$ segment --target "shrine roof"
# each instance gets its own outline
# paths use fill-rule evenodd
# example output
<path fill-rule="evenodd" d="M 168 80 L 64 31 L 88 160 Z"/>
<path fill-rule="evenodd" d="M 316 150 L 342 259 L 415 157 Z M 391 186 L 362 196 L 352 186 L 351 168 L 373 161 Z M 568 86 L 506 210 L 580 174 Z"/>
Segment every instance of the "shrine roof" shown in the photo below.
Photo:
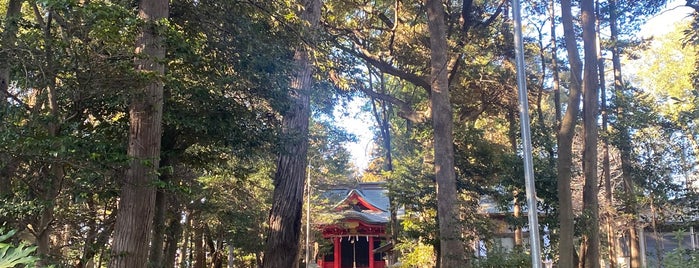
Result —
<path fill-rule="evenodd" d="M 328 214 L 339 216 L 342 220 L 355 219 L 371 224 L 387 224 L 390 220 L 390 204 L 388 196 L 388 191 L 381 182 L 375 182 L 373 183 L 361 183 L 347 187 L 340 186 L 326 191 L 321 195 L 327 199 L 330 204 L 334 204 L 331 210 Z"/>
<path fill-rule="evenodd" d="M 370 183 L 360 183 L 352 187 L 338 187 L 327 191 L 322 195 L 328 199 L 331 204 L 335 204 L 335 207 L 342 204 L 345 201 L 354 193 L 355 193 L 368 203 L 382 211 L 389 211 L 390 208 L 390 204 L 388 196 L 388 190 L 384 187 L 384 183 L 380 182 L 374 182 Z"/>
<path fill-rule="evenodd" d="M 342 215 L 344 219 L 355 219 L 360 220 L 366 223 L 373 224 L 385 224 L 389 222 L 390 218 L 390 214 L 387 212 L 378 213 L 374 213 L 360 212 L 352 210 L 342 211 Z"/>

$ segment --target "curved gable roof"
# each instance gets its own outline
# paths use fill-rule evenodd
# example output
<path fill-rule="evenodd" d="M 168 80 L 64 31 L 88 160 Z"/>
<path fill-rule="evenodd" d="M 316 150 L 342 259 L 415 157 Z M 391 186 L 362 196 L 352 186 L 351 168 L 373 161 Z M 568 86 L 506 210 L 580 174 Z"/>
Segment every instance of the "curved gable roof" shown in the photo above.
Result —
<path fill-rule="evenodd" d="M 345 198 L 338 202 L 333 208 L 333 210 L 338 211 L 342 210 L 346 208 L 353 208 L 360 211 L 363 210 L 369 210 L 377 212 L 387 212 L 387 207 L 382 204 L 377 204 L 372 200 L 367 197 L 361 190 L 356 188 L 350 190 L 347 194 Z"/>

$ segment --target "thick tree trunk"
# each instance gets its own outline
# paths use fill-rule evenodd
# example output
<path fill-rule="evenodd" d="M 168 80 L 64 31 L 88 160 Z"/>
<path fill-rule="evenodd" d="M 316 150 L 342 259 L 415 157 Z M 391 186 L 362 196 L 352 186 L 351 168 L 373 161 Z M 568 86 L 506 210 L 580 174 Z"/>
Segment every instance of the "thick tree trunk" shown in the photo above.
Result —
<path fill-rule="evenodd" d="M 290 109 L 283 115 L 283 134 L 292 139 L 283 146 L 277 161 L 277 170 L 274 177 L 274 186 L 273 199 L 269 219 L 269 230 L 267 234 L 263 264 L 265 268 L 288 267 L 298 267 L 299 245 L 304 185 L 306 174 L 310 109 L 310 97 L 313 85 L 312 75 L 313 68 L 310 56 L 310 48 L 301 45 L 295 52 L 294 58 L 296 69 L 296 73 L 292 80 L 289 95 L 293 102 Z M 301 18 L 309 23 L 309 31 L 316 29 L 319 23 L 321 4 L 320 0 L 302 0 Z"/>
<path fill-rule="evenodd" d="M 38 254 L 40 258 L 37 262 L 36 267 L 43 267 L 48 266 L 51 253 L 51 243 L 50 239 L 52 232 L 52 224 L 54 217 L 54 206 L 52 201 L 47 201 L 48 203 L 41 210 L 37 233 L 36 234 L 36 241 L 37 249 L 36 253 Z"/>
<path fill-rule="evenodd" d="M 427 8 L 428 25 L 430 37 L 431 60 L 430 67 L 432 121 L 434 132 L 434 150 L 438 213 L 441 267 L 447 268 L 467 266 L 465 259 L 466 255 L 460 234 L 459 205 L 454 164 L 453 131 L 453 115 L 449 95 L 448 72 L 447 68 L 448 54 L 445 19 L 445 12 L 441 0 L 427 0 L 426 4 Z"/>
<path fill-rule="evenodd" d="M 564 32 L 564 39 L 571 69 L 571 77 L 567 109 L 561 121 L 558 136 L 558 187 L 559 209 L 559 222 L 560 226 L 559 247 L 560 256 L 559 261 L 559 267 L 574 267 L 574 218 L 572 204 L 571 179 L 572 175 L 572 148 L 579 109 L 582 86 L 581 76 L 582 72 L 582 65 L 576 41 L 576 35 L 574 30 L 571 0 L 561 0 L 561 7 L 562 21 Z"/>
<path fill-rule="evenodd" d="M 595 21 L 594 0 L 582 0 L 581 4 L 585 65 L 584 63 L 583 98 L 583 121 L 584 133 L 583 170 L 585 181 L 583 189 L 583 214 L 585 215 L 583 225 L 583 241 L 587 244 L 584 256 L 586 268 L 600 268 L 599 202 L 598 197 L 599 190 L 598 183 L 598 154 L 597 150 L 598 140 L 598 102 L 599 98 L 598 83 L 598 66 Z"/>
<path fill-rule="evenodd" d="M 154 183 L 157 179 L 157 173 L 159 166 L 161 135 L 162 130 L 161 126 L 163 106 L 163 82 L 159 79 L 164 73 L 165 43 L 159 27 L 159 21 L 168 17 L 168 0 L 140 0 L 139 5 L 139 18 L 146 21 L 137 39 L 135 52 L 138 56 L 135 62 L 137 70 L 147 74 L 153 74 L 157 77 L 144 88 L 133 93 L 130 109 L 130 125 L 128 155 L 131 159 L 130 166 L 126 173 L 122 187 L 109 268 L 136 268 L 147 267 L 149 247 L 154 212 L 155 192 Z"/>

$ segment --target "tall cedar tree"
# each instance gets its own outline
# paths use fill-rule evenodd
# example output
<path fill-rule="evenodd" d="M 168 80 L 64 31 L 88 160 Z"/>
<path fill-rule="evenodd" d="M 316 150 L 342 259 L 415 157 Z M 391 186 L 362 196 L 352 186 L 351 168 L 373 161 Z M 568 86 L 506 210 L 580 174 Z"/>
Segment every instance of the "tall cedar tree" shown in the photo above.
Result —
<path fill-rule="evenodd" d="M 313 85 L 312 77 L 313 67 L 310 57 L 310 50 L 308 46 L 301 45 L 295 50 L 294 61 L 296 70 L 288 93 L 292 103 L 288 111 L 283 115 L 282 128 L 282 135 L 289 138 L 283 146 L 278 157 L 277 168 L 274 178 L 274 187 L 272 206 L 269 218 L 269 227 L 264 255 L 263 268 L 298 267 L 299 244 L 302 210 L 303 193 L 306 173 L 310 111 L 310 96 Z M 303 10 L 300 11 L 300 18 L 307 23 L 307 33 L 318 27 L 319 23 L 321 4 L 320 0 L 301 0 Z"/>
<path fill-rule="evenodd" d="M 155 185 L 159 164 L 162 130 L 161 126 L 163 106 L 163 83 L 160 79 L 164 73 L 165 44 L 160 21 L 168 18 L 169 6 L 168 0 L 140 0 L 138 17 L 145 22 L 137 38 L 135 52 L 137 56 L 135 60 L 136 69 L 152 79 L 146 86 L 133 93 L 129 112 L 130 118 L 130 125 L 128 153 L 130 159 L 130 165 L 125 175 L 121 193 L 109 268 L 136 268 L 147 267 L 147 261 L 150 235 L 154 215 Z"/>
<path fill-rule="evenodd" d="M 570 65 L 571 80 L 569 90 L 567 108 L 565 113 L 561 121 L 558 136 L 558 163 L 557 167 L 558 175 L 559 221 L 560 226 L 559 249 L 560 254 L 559 261 L 559 267 L 574 267 L 574 218 L 572 204 L 571 179 L 572 175 L 572 151 L 573 139 L 579 111 L 582 87 L 582 64 L 578 50 L 573 21 L 571 0 L 561 0 L 561 9 L 562 21 L 564 32 L 564 39 Z"/>
<path fill-rule="evenodd" d="M 598 101 L 599 97 L 598 82 L 597 50 L 596 37 L 594 0 L 581 0 L 581 13 L 584 54 L 583 97 L 583 120 L 584 134 L 583 171 L 585 180 L 583 192 L 583 207 L 584 219 L 583 243 L 584 254 L 580 254 L 584 261 L 584 267 L 595 268 L 600 267 L 599 259 L 600 255 L 599 212 L 598 192 L 599 192 L 597 172 L 598 166 L 597 154 L 598 136 Z"/>
<path fill-rule="evenodd" d="M 460 238 L 460 221 L 458 217 L 458 203 L 456 185 L 456 176 L 454 166 L 453 128 L 453 115 L 449 95 L 449 86 L 447 62 L 448 58 L 448 53 L 444 7 L 440 0 L 427 0 L 427 8 L 428 24 L 430 39 L 431 60 L 430 69 L 432 118 L 434 133 L 434 150 L 438 213 L 440 249 L 439 250 L 441 267 L 445 268 L 460 267 L 464 265 L 465 251 Z"/>

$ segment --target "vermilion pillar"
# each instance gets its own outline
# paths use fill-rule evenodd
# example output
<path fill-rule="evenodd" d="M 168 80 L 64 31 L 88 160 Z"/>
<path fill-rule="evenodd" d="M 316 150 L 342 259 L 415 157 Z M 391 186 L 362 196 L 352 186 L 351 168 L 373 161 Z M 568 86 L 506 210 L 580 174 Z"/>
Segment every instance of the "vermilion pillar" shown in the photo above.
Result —
<path fill-rule="evenodd" d="M 373 251 L 374 249 L 374 238 L 373 236 L 369 236 L 368 239 L 369 247 L 368 245 L 369 253 L 369 268 L 375 268 L 374 257 Z"/>
<path fill-rule="evenodd" d="M 340 237 L 335 237 L 334 240 L 334 265 L 333 267 L 336 268 L 341 268 L 341 244 Z"/>

